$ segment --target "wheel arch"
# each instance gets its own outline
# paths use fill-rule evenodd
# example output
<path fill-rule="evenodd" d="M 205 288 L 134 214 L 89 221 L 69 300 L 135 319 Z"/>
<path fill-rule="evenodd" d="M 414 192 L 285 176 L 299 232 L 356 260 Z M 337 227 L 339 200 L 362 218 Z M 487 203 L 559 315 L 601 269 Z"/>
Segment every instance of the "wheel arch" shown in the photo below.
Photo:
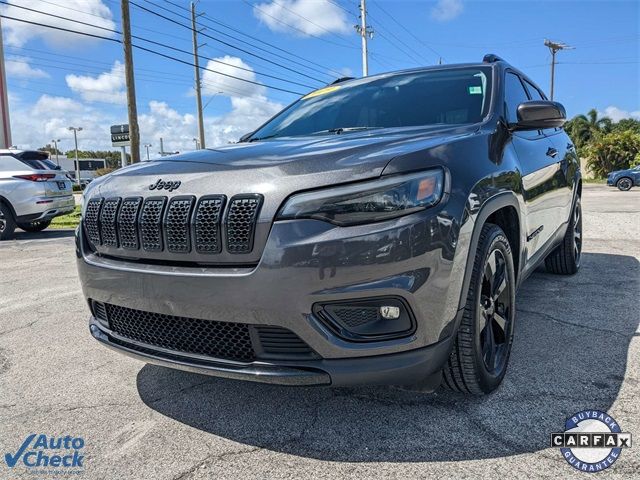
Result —
<path fill-rule="evenodd" d="M 503 229 L 508 239 L 512 250 L 516 280 L 516 286 L 520 277 L 520 273 L 523 263 L 522 259 L 523 251 L 522 247 L 523 243 L 522 238 L 523 232 L 527 230 L 522 226 L 522 216 L 520 210 L 520 205 L 514 192 L 502 192 L 486 200 L 475 215 L 473 230 L 471 236 L 464 274 L 464 278 L 459 301 L 459 308 L 463 308 L 465 304 L 473 270 L 473 266 L 481 232 L 483 227 L 487 223 L 495 223 Z"/>
<path fill-rule="evenodd" d="M 0 196 L 0 203 L 7 205 L 11 212 L 15 221 L 16 217 L 17 218 L 16 212 L 13 206 L 9 200 L 5 197 L 1 195 Z"/>

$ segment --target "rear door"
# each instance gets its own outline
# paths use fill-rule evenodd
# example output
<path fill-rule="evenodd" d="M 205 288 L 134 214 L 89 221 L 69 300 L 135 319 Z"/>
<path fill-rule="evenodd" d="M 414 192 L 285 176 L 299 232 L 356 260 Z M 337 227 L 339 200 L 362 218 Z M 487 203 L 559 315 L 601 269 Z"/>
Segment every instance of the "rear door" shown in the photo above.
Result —
<path fill-rule="evenodd" d="M 557 211 L 561 203 L 557 191 L 557 175 L 560 168 L 560 161 L 557 150 L 551 140 L 540 130 L 516 131 L 512 133 L 512 142 L 520 163 L 522 180 L 522 189 L 526 212 L 525 218 L 527 243 L 526 248 L 529 259 L 549 240 L 560 224 Z M 505 76 L 505 117 L 509 123 L 515 123 L 517 119 L 517 106 L 521 103 L 531 99 L 519 75 L 512 71 L 506 71 Z"/>

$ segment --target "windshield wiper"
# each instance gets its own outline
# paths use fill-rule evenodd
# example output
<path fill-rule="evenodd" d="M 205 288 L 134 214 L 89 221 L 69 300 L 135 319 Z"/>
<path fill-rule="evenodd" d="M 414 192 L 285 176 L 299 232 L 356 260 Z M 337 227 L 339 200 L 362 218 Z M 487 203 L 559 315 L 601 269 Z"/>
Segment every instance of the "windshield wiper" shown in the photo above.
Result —
<path fill-rule="evenodd" d="M 361 131 L 375 129 L 380 129 L 385 127 L 363 126 L 359 126 L 357 127 L 344 127 L 334 128 L 326 130 L 327 133 L 333 133 L 340 134 L 346 132 Z"/>
<path fill-rule="evenodd" d="M 276 134 L 272 134 L 274 135 L 269 135 L 261 137 L 254 137 L 247 140 L 247 142 L 251 143 L 252 142 L 259 141 L 276 137 L 279 136 Z"/>

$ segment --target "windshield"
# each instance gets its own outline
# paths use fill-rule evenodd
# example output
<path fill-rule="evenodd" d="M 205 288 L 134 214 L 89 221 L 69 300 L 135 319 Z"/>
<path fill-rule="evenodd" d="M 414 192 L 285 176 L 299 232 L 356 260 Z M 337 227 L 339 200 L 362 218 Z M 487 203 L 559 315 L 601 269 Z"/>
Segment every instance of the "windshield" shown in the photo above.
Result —
<path fill-rule="evenodd" d="M 303 97 L 252 134 L 248 141 L 285 136 L 294 136 L 324 133 L 340 133 L 354 129 L 419 126 L 441 124 L 466 124 L 481 122 L 488 112 L 491 87 L 491 67 L 477 67 L 415 72 L 389 75 L 330 86 L 313 92 Z"/>

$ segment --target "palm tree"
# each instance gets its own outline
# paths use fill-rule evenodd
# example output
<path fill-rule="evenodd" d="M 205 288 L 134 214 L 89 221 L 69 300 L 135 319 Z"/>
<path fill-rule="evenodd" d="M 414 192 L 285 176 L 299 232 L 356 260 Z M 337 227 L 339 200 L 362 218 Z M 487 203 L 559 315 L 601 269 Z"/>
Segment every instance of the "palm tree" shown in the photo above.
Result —
<path fill-rule="evenodd" d="M 596 109 L 592 109 L 585 115 L 579 115 L 574 118 L 579 118 L 587 123 L 590 129 L 595 132 L 607 133 L 611 130 L 612 122 L 610 118 L 604 117 L 598 118 L 598 113 Z"/>

